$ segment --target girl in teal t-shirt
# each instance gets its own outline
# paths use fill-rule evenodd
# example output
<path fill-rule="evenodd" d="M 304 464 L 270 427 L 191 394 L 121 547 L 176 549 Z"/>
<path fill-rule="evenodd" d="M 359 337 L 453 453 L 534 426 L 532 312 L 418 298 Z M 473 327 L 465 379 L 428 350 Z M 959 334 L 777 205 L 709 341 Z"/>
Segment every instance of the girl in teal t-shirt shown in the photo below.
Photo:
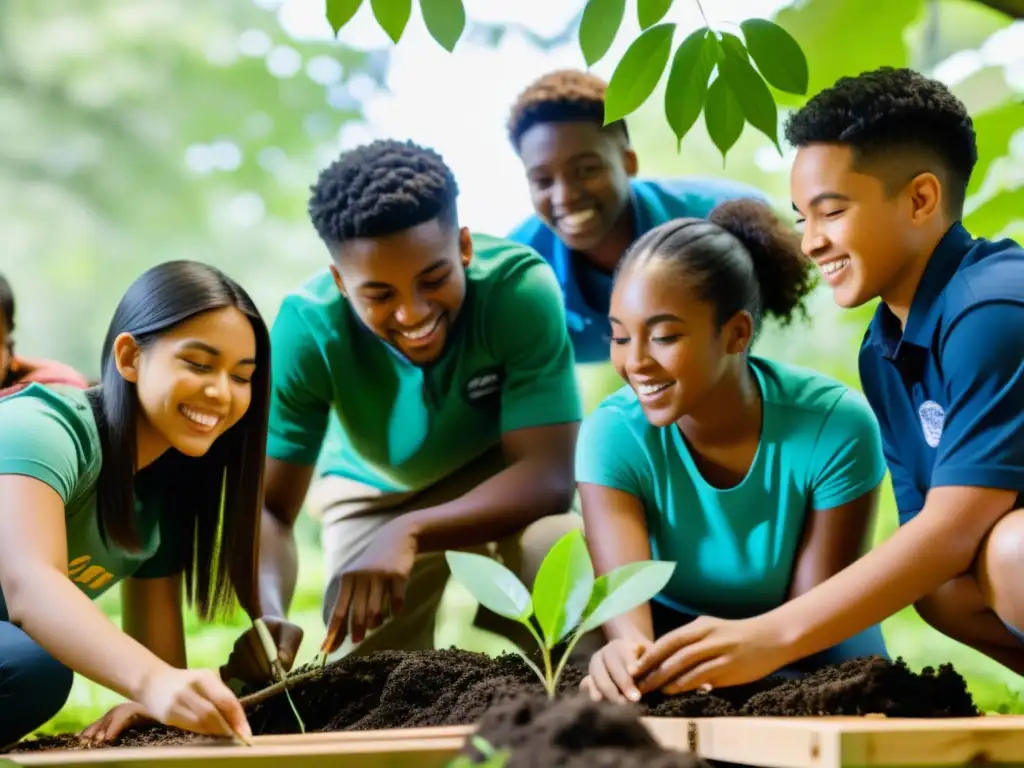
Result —
<path fill-rule="evenodd" d="M 634 678 L 629 668 L 657 639 L 664 648 L 675 631 L 699 617 L 742 619 L 763 613 L 807 591 L 857 558 L 868 545 L 885 465 L 877 422 L 863 397 L 832 378 L 748 354 L 764 314 L 788 323 L 813 283 L 797 237 L 760 201 L 740 200 L 719 204 L 707 220 L 686 218 L 662 224 L 637 241 L 619 267 L 610 304 L 611 361 L 627 385 L 604 401 L 583 423 L 577 445 L 577 474 L 589 547 L 598 575 L 626 563 L 654 558 L 676 563 L 672 579 L 654 600 L 604 626 L 609 643 L 592 658 L 585 686 L 595 698 L 636 699 L 650 689 L 650 679 Z M 792 667 L 793 673 L 852 657 L 887 653 L 878 626 Z M 674 675 L 657 687 L 671 693 Z"/>
<path fill-rule="evenodd" d="M 18 741 L 57 713 L 67 699 L 75 671 L 130 699 L 86 730 L 92 740 L 111 738 L 127 725 L 146 718 L 204 734 L 249 736 L 250 730 L 239 702 L 214 670 L 186 670 L 182 593 L 203 619 L 215 617 L 236 599 L 252 618 L 260 617 L 256 560 L 269 397 L 269 339 L 263 319 L 243 288 L 213 268 L 197 262 L 177 261 L 154 266 L 131 285 L 115 311 L 102 351 L 102 385 L 89 391 L 35 384 L 0 400 L 0 671 L 0 700 L 15 703 L 0 707 L 0 747 Z M 93 603 L 100 594 L 121 583 L 124 632 L 111 623 Z"/>

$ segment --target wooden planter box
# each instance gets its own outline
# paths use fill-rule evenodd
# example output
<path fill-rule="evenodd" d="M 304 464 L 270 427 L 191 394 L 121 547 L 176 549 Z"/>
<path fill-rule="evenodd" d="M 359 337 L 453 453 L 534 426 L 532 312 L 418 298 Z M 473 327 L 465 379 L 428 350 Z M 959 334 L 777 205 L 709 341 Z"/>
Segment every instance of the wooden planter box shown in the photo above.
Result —
<path fill-rule="evenodd" d="M 712 718 L 643 718 L 646 726 L 663 746 L 697 754 L 706 759 L 763 768 L 853 768 L 913 766 L 1024 765 L 1024 716 L 991 716 L 972 718 L 922 719 L 851 717 L 792 718 L 742 717 Z M 304 767 L 331 768 L 442 768 L 459 752 L 473 726 L 255 737 L 253 747 L 214 744 L 173 747 L 101 749 L 10 755 L 0 759 L 0 766 L 34 766 L 144 768 L 191 764 L 193 768 L 237 766 L 248 768 Z"/>

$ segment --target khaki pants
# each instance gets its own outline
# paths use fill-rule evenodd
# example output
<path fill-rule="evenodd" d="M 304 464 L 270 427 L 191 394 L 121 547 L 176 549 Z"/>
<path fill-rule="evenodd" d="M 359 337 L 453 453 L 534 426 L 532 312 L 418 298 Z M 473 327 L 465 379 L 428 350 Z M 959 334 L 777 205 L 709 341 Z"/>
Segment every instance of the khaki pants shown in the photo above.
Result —
<path fill-rule="evenodd" d="M 312 514 L 321 520 L 322 543 L 328 580 L 322 605 L 324 623 L 328 622 L 339 588 L 338 572 L 359 557 L 382 526 L 402 514 L 449 501 L 462 495 L 506 467 L 500 449 L 493 449 L 438 483 L 421 491 L 387 493 L 339 476 L 329 475 L 320 479 L 311 490 L 307 504 Z M 398 615 L 387 619 L 383 625 L 367 633 L 362 642 L 355 646 L 348 636 L 334 657 L 356 654 L 363 655 L 382 650 L 421 650 L 434 648 L 436 617 L 450 574 L 443 550 L 419 554 L 406 587 L 403 611 Z M 519 576 L 529 590 L 546 554 L 557 540 L 573 529 L 582 529 L 582 516 L 574 509 L 566 513 L 541 518 L 516 535 L 500 541 L 464 549 L 497 558 Z M 480 606 L 474 624 L 478 628 L 494 632 L 531 651 L 537 643 L 523 627 Z M 574 658 L 593 653 L 600 646 L 601 638 L 592 633 L 578 643 Z"/>

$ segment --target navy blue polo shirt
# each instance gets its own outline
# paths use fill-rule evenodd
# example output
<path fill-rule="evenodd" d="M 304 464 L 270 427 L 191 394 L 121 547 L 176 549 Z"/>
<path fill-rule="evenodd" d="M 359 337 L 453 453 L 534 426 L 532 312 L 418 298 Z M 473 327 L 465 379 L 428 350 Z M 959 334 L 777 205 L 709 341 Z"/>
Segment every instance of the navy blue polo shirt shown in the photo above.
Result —
<path fill-rule="evenodd" d="M 858 358 L 862 387 L 880 423 L 884 452 L 892 478 L 901 525 L 920 512 L 930 487 L 959 485 L 1010 489 L 1024 494 L 1024 249 L 1012 240 L 991 241 L 973 238 L 959 222 L 947 232 L 928 263 L 911 304 L 904 333 L 886 304 L 880 304 L 865 336 Z"/>
<path fill-rule="evenodd" d="M 508 235 L 508 239 L 531 246 L 552 266 L 562 289 L 568 328 L 577 363 L 602 362 L 609 359 L 611 332 L 608 315 L 613 275 L 594 266 L 579 254 L 570 251 L 552 230 L 537 215 L 532 215 Z M 635 226 L 634 240 L 659 225 L 676 218 L 691 217 L 706 218 L 715 206 L 728 199 L 751 198 L 769 202 L 765 194 L 751 186 L 731 181 L 693 177 L 684 179 L 650 180 L 631 180 L 630 203 L 633 209 Z"/>

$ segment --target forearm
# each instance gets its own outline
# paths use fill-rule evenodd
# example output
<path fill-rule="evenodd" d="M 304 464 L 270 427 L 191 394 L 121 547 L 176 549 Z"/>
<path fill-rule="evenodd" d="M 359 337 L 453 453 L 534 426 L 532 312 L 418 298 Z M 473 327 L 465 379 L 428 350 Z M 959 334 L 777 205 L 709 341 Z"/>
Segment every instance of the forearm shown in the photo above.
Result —
<path fill-rule="evenodd" d="M 771 611 L 783 633 L 788 633 L 794 660 L 830 647 L 887 618 L 924 597 L 952 578 L 967 571 L 973 561 L 981 536 L 959 530 L 954 523 L 955 515 L 943 515 L 944 509 L 930 515 L 922 514 L 896 531 L 891 537 L 806 594 Z"/>
<path fill-rule="evenodd" d="M 37 643 L 60 662 L 77 673 L 129 699 L 137 700 L 147 680 L 167 665 L 141 644 L 120 630 L 63 574 L 57 570 L 39 569 L 26 574 L 16 585 L 3 585 L 10 598 L 8 606 L 12 623 L 17 624 Z"/>
<path fill-rule="evenodd" d="M 573 490 L 571 470 L 549 456 L 518 460 L 453 501 L 408 513 L 401 518 L 403 524 L 408 525 L 420 551 L 434 551 L 475 545 L 503 539 L 520 531 L 533 522 L 547 515 L 567 512 L 571 505 Z"/>
<path fill-rule="evenodd" d="M 298 558 L 293 526 L 285 524 L 271 512 L 264 510 L 261 527 L 259 565 L 261 601 L 265 615 L 286 618 L 294 595 L 298 572 Z"/>

